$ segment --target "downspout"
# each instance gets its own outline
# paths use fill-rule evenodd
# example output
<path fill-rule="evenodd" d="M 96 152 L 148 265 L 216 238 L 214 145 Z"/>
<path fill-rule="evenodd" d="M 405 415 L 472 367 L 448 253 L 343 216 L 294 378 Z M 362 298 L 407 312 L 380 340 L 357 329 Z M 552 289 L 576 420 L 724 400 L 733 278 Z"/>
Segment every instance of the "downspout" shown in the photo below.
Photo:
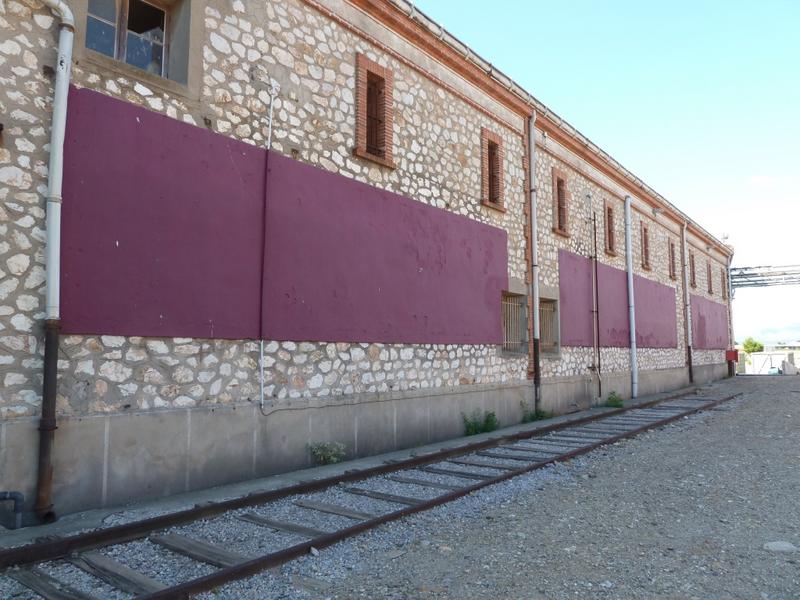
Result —
<path fill-rule="evenodd" d="M 259 333 L 260 337 L 259 352 L 260 356 L 259 363 L 259 376 L 260 390 L 259 409 L 262 415 L 266 417 L 265 408 L 265 356 L 264 321 L 264 282 L 266 263 L 266 239 L 267 199 L 267 190 L 269 170 L 269 153 L 271 149 L 271 144 L 273 128 L 274 102 L 280 87 L 271 80 L 269 90 L 270 102 L 268 116 L 268 125 L 266 145 L 266 161 L 264 179 L 264 215 L 262 223 L 262 235 L 261 292 Z"/>
<path fill-rule="evenodd" d="M 626 195 L 624 204 L 625 222 L 626 260 L 629 316 L 630 342 L 631 389 L 631 398 L 638 398 L 638 366 L 636 342 L 636 329 L 635 308 L 633 266 L 631 206 L 631 196 Z"/>
<path fill-rule="evenodd" d="M 598 398 L 602 398 L 603 395 L 602 384 L 601 351 L 600 342 L 600 326 L 599 303 L 599 284 L 598 261 L 597 230 L 597 224 L 596 213 L 591 203 L 591 194 L 589 205 L 592 213 L 591 217 L 593 242 L 593 267 L 592 276 L 593 298 L 593 309 L 595 357 L 595 371 L 598 382 Z"/>
<path fill-rule="evenodd" d="M 689 380 L 690 384 L 694 382 L 693 369 L 693 356 L 692 349 L 693 345 L 692 322 L 692 317 L 689 291 L 688 254 L 688 222 L 684 222 L 682 230 L 682 267 L 683 275 L 684 309 L 685 334 L 687 353 L 687 361 Z"/>
<path fill-rule="evenodd" d="M 50 8 L 60 20 L 51 130 L 46 217 L 46 245 L 45 254 L 46 276 L 46 310 L 43 391 L 40 425 L 37 491 L 34 510 L 41 522 L 53 522 L 56 518 L 52 498 L 53 470 L 52 460 L 56 425 L 57 366 L 60 326 L 60 243 L 63 166 L 63 154 L 74 31 L 74 16 L 69 6 L 61 0 L 43 0 L 44 5 Z"/>
<path fill-rule="evenodd" d="M 534 110 L 529 120 L 529 138 L 530 150 L 529 155 L 530 207 L 531 229 L 531 253 L 532 271 L 530 287 L 530 293 L 532 300 L 534 383 L 534 411 L 539 411 L 541 396 L 540 343 L 539 284 L 538 239 L 538 207 L 536 186 L 535 133 L 535 125 L 537 114 Z"/>
<path fill-rule="evenodd" d="M 725 285 L 727 289 L 728 326 L 729 332 L 729 338 L 728 349 L 733 350 L 735 341 L 734 336 L 732 317 L 732 302 L 733 298 L 732 293 L 732 287 L 730 281 L 730 271 L 732 260 L 732 255 L 728 255 L 726 260 L 725 281 Z M 729 376 L 732 377 L 736 376 L 736 361 L 729 361 Z"/>

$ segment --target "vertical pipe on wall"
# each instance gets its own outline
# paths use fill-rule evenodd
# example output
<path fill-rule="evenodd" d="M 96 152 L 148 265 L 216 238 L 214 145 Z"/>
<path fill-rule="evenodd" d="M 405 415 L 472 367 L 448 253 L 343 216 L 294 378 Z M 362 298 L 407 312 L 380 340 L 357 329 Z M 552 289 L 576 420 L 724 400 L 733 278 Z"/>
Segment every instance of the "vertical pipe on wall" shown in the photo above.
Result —
<path fill-rule="evenodd" d="M 631 387 L 631 398 L 638 398 L 638 367 L 636 339 L 635 299 L 634 294 L 633 261 L 632 236 L 631 205 L 631 197 L 626 194 L 624 203 L 625 223 L 626 260 L 629 316 L 630 343 Z"/>
<path fill-rule="evenodd" d="M 532 299 L 533 339 L 534 383 L 534 411 L 539 410 L 541 389 L 540 356 L 539 272 L 538 251 L 538 207 L 536 186 L 535 133 L 536 111 L 533 112 L 529 120 L 529 138 L 530 150 L 529 155 L 530 191 L 531 247 L 531 257 L 532 269 L 530 289 L 530 294 Z"/>
<path fill-rule="evenodd" d="M 602 388 L 602 377 L 601 358 L 600 335 L 599 298 L 598 256 L 597 235 L 597 224 L 596 213 L 590 203 L 591 213 L 593 245 L 593 269 L 592 273 L 593 293 L 593 308 L 595 355 L 595 370 L 598 382 L 598 398 L 602 398 L 603 393 Z"/>
<path fill-rule="evenodd" d="M 52 10 L 60 19 L 50 140 L 50 153 L 48 169 L 48 186 L 46 208 L 46 233 L 45 256 L 46 278 L 45 343 L 41 417 L 39 423 L 39 453 L 35 513 L 42 522 L 51 522 L 56 519 L 52 498 L 53 466 L 52 461 L 56 426 L 57 369 L 60 323 L 60 244 L 63 167 L 63 149 L 65 136 L 70 75 L 74 33 L 74 18 L 70 7 L 62 0 L 44 0 L 44 4 Z"/>
<path fill-rule="evenodd" d="M 728 349 L 733 350 L 735 341 L 734 337 L 732 317 L 732 287 L 730 283 L 730 272 L 732 260 L 732 255 L 728 255 L 726 259 L 725 276 L 725 281 L 723 282 L 726 287 L 728 322 L 728 334 L 729 338 L 728 343 Z M 736 361 L 729 361 L 729 376 L 733 378 L 736 374 Z"/>
<path fill-rule="evenodd" d="M 689 289 L 689 283 L 688 262 L 689 258 L 688 249 L 688 222 L 684 222 L 682 230 L 682 262 L 684 313 L 685 335 L 687 356 L 686 358 L 690 383 L 694 383 L 693 368 L 693 358 L 692 353 L 693 343 L 691 307 Z"/>
<path fill-rule="evenodd" d="M 260 357 L 259 362 L 259 374 L 260 392 L 259 407 L 260 411 L 264 416 L 265 400 L 265 380 L 264 365 L 265 361 L 264 334 L 264 298 L 263 294 L 264 286 L 265 269 L 266 237 L 267 197 L 268 159 L 269 152 L 271 148 L 271 142 L 273 126 L 274 102 L 279 90 L 278 86 L 271 79 L 269 88 L 270 102 L 268 116 L 267 139 L 266 145 L 267 157 L 267 165 L 265 166 L 264 187 L 264 213 L 262 227 L 262 252 L 261 285 L 260 325 L 259 330 L 260 339 L 259 350 Z"/>

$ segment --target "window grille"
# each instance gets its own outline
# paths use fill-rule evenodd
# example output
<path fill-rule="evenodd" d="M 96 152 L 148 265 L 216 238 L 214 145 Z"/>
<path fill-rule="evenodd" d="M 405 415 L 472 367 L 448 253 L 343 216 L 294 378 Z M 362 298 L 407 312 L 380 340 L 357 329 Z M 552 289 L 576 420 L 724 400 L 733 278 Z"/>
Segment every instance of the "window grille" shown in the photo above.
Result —
<path fill-rule="evenodd" d="M 505 294 L 502 298 L 503 345 L 504 351 L 526 354 L 528 350 L 527 333 L 527 296 Z"/>
<path fill-rule="evenodd" d="M 559 333 L 557 309 L 555 300 L 540 299 L 539 311 L 540 323 L 540 349 L 543 351 L 553 351 L 557 349 L 558 345 L 558 337 Z"/>

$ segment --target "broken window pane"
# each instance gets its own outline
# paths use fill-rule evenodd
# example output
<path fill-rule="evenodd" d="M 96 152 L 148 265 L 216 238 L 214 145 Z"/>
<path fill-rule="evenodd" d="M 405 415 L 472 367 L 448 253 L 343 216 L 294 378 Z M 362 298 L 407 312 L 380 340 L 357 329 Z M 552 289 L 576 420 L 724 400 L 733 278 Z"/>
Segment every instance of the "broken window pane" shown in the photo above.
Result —
<path fill-rule="evenodd" d="M 115 57 L 115 47 L 116 29 L 114 26 L 88 15 L 87 19 L 86 38 L 86 47 L 111 57 Z"/>
<path fill-rule="evenodd" d="M 152 42 L 163 44 L 164 38 L 165 16 L 165 12 L 159 9 L 154 6 L 140 0 L 131 0 L 129 7 L 128 24 L 128 30 L 135 33 Z"/>
<path fill-rule="evenodd" d="M 129 5 L 127 43 L 126 62 L 149 72 L 159 75 L 163 75 L 164 34 L 165 26 L 165 12 L 140 0 L 131 0 Z"/>

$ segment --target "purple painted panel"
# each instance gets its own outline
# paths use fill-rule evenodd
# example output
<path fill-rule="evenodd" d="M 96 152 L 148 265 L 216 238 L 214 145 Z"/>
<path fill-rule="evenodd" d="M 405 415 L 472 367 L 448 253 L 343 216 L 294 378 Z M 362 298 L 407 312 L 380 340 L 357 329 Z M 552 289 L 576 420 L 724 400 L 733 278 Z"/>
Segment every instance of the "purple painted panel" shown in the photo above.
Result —
<path fill-rule="evenodd" d="M 266 337 L 273 339 L 419 343 L 499 343 L 503 340 L 500 307 L 501 290 L 507 289 L 507 241 L 505 231 L 292 160 L 272 152 L 269 157 L 267 238 L 264 301 Z"/>
<path fill-rule="evenodd" d="M 264 166 L 265 151 L 91 91 L 71 88 L 65 154 L 62 265 L 62 311 L 64 332 L 75 333 L 189 337 L 258 338 L 259 326 Z"/>
<path fill-rule="evenodd" d="M 675 288 L 635 275 L 634 280 L 634 290 L 636 310 L 636 332 L 637 346 L 645 348 L 676 348 L 678 341 L 676 306 L 676 292 Z"/>
<path fill-rule="evenodd" d="M 592 286 L 591 262 L 582 256 L 563 250 L 559 250 L 558 255 L 559 277 L 559 304 L 561 345 L 566 346 L 593 346 Z"/>
<path fill-rule="evenodd" d="M 630 334 L 628 308 L 627 276 L 625 271 L 603 264 L 598 264 L 598 286 L 600 325 L 600 342 L 602 347 L 630 347 Z"/>
<path fill-rule="evenodd" d="M 728 310 L 726 305 L 695 295 L 691 295 L 692 331 L 693 347 L 697 349 L 726 349 L 729 345 L 728 320 Z"/>
<path fill-rule="evenodd" d="M 591 260 L 564 250 L 559 250 L 559 280 L 562 346 L 593 346 L 591 273 L 592 265 Z M 634 275 L 634 291 L 636 299 L 637 346 L 649 348 L 677 348 L 676 296 L 674 288 Z M 628 314 L 627 276 L 625 271 L 600 263 L 598 267 L 598 300 L 600 327 L 600 345 L 604 347 L 630 347 Z"/>

